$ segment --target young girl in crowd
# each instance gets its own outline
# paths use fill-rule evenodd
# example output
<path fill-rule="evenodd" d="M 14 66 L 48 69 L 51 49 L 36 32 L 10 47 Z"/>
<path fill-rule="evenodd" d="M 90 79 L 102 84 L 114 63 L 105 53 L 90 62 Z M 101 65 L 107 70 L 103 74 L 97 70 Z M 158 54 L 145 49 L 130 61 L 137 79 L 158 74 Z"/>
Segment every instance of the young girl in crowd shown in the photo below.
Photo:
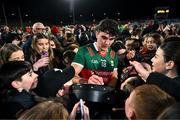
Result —
<path fill-rule="evenodd" d="M 9 44 L 4 44 L 2 48 L 0 50 L 0 64 L 3 64 L 9 61 L 20 60 L 20 61 L 24 61 L 24 54 L 21 48 L 16 45 L 15 45 L 11 43 L 7 43 Z"/>
<path fill-rule="evenodd" d="M 153 34 L 146 34 L 144 37 L 143 46 L 141 50 L 140 49 L 140 53 L 143 59 L 143 62 L 147 62 L 147 63 L 151 64 L 151 60 L 154 56 L 157 49 L 161 44 L 163 42 L 163 38 L 160 34 L 156 33 L 151 33 Z"/>
<path fill-rule="evenodd" d="M 43 73 L 52 68 L 56 67 L 57 63 L 58 63 L 54 56 L 54 53 L 51 47 L 50 46 L 50 41 L 48 37 L 41 33 L 36 33 L 38 34 L 34 35 L 30 50 L 30 55 L 27 60 L 28 61 L 30 61 L 33 65 L 33 69 L 37 74 L 41 76 Z"/>

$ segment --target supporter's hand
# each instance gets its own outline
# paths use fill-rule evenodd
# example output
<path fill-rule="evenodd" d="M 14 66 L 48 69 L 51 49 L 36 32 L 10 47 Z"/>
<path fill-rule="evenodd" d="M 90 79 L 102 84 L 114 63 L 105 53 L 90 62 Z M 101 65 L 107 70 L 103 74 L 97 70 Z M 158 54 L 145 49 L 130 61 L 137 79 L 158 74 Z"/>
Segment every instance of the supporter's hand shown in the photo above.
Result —
<path fill-rule="evenodd" d="M 65 86 L 61 89 L 60 89 L 56 95 L 58 97 L 63 96 L 69 94 L 69 86 Z"/>
<path fill-rule="evenodd" d="M 71 112 L 69 118 L 71 120 L 75 120 L 77 114 L 80 110 L 80 102 L 79 102 L 75 104 L 72 111 Z M 85 105 L 83 105 L 84 110 L 84 114 L 83 119 L 80 120 L 90 120 L 89 112 L 89 108 Z"/>
<path fill-rule="evenodd" d="M 125 72 L 130 71 L 133 69 L 133 66 L 127 66 L 129 67 L 126 67 L 123 69 L 123 73 L 127 73 Z"/>
<path fill-rule="evenodd" d="M 89 84 L 95 84 L 100 85 L 104 85 L 103 78 L 97 75 L 93 75 L 89 78 L 88 83 Z"/>
<path fill-rule="evenodd" d="M 124 90 L 124 88 L 127 84 L 127 83 L 131 81 L 135 78 L 137 78 L 137 76 L 133 77 L 130 77 L 125 80 L 121 85 L 120 88 L 122 90 Z"/>
<path fill-rule="evenodd" d="M 18 46 L 19 45 L 21 41 L 17 39 L 14 39 L 12 42 L 12 44 L 14 44 Z"/>
<path fill-rule="evenodd" d="M 141 62 L 142 65 L 147 71 L 152 72 L 151 66 L 147 63 L 143 62 Z"/>
<path fill-rule="evenodd" d="M 128 52 L 126 56 L 128 60 L 133 59 L 135 56 L 135 52 L 136 51 L 132 50 Z"/>
<path fill-rule="evenodd" d="M 137 72 L 137 71 L 139 76 L 146 82 L 146 80 L 149 75 L 151 71 L 149 69 L 151 68 L 149 68 L 150 66 L 148 67 L 148 64 L 145 64 L 145 63 L 142 64 L 136 61 L 130 61 L 130 64 L 133 65 Z M 144 66 L 143 66 L 144 65 Z M 147 69 L 148 69 L 148 70 Z M 149 71 L 148 70 L 149 70 Z"/>
<path fill-rule="evenodd" d="M 38 69 L 42 67 L 47 66 L 49 63 L 49 57 L 45 57 L 38 60 L 38 61 L 33 64 L 33 68 L 37 68 L 35 69 L 39 68 Z"/>

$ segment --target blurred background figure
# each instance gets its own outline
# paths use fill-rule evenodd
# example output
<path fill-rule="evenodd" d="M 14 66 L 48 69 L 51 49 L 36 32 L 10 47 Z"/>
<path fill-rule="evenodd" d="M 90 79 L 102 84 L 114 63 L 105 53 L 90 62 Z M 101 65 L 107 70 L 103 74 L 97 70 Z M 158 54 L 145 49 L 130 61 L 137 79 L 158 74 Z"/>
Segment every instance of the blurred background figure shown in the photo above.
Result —
<path fill-rule="evenodd" d="M 0 50 L 0 64 L 3 64 L 9 62 L 7 61 L 12 61 L 19 60 L 24 61 L 24 54 L 22 48 L 21 48 L 18 46 L 11 43 L 10 43 L 3 45 L 1 49 Z"/>

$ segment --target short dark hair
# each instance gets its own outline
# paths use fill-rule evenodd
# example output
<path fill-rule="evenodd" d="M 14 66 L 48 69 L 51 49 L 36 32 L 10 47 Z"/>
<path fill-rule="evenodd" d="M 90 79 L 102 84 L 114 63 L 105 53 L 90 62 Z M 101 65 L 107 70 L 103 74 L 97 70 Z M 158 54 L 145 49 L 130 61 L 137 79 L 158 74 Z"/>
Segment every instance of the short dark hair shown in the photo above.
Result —
<path fill-rule="evenodd" d="M 180 75 L 180 50 L 179 52 L 180 46 L 180 38 L 176 36 L 172 36 L 174 37 L 170 37 L 164 40 L 166 41 L 159 47 L 164 51 L 164 54 L 165 62 L 167 62 L 171 60 L 174 61 L 175 65 L 176 64 L 178 75 Z"/>
<path fill-rule="evenodd" d="M 12 61 L 8 62 L 2 65 L 0 69 L 0 81 L 3 85 L 1 86 L 11 88 L 11 82 L 15 80 L 21 80 L 20 78 L 29 71 L 30 71 L 32 67 L 30 63 L 26 61 Z"/>
<path fill-rule="evenodd" d="M 118 24 L 117 21 L 116 21 L 112 19 L 104 19 L 100 21 L 100 22 L 96 27 L 96 31 L 101 31 L 109 34 L 113 36 L 117 36 L 119 32 L 118 28 Z"/>

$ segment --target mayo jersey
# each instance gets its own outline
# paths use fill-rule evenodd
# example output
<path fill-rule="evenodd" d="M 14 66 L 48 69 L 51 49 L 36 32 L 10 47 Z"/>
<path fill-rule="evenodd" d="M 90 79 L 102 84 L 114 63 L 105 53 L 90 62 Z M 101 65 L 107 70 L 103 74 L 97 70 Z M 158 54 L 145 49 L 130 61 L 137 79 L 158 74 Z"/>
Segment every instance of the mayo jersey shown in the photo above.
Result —
<path fill-rule="evenodd" d="M 106 54 L 100 54 L 97 49 L 96 44 L 97 43 L 92 43 L 94 44 L 89 44 L 85 46 L 79 48 L 79 49 L 72 63 L 72 64 L 76 64 L 82 67 L 83 68 L 81 72 L 80 71 L 80 76 L 83 78 L 88 80 L 91 75 L 95 74 L 99 76 L 103 77 L 103 80 L 105 84 L 108 84 L 111 80 L 111 75 L 114 70 L 118 70 L 117 69 L 118 60 L 116 55 L 114 51 L 110 48 L 108 50 Z"/>

